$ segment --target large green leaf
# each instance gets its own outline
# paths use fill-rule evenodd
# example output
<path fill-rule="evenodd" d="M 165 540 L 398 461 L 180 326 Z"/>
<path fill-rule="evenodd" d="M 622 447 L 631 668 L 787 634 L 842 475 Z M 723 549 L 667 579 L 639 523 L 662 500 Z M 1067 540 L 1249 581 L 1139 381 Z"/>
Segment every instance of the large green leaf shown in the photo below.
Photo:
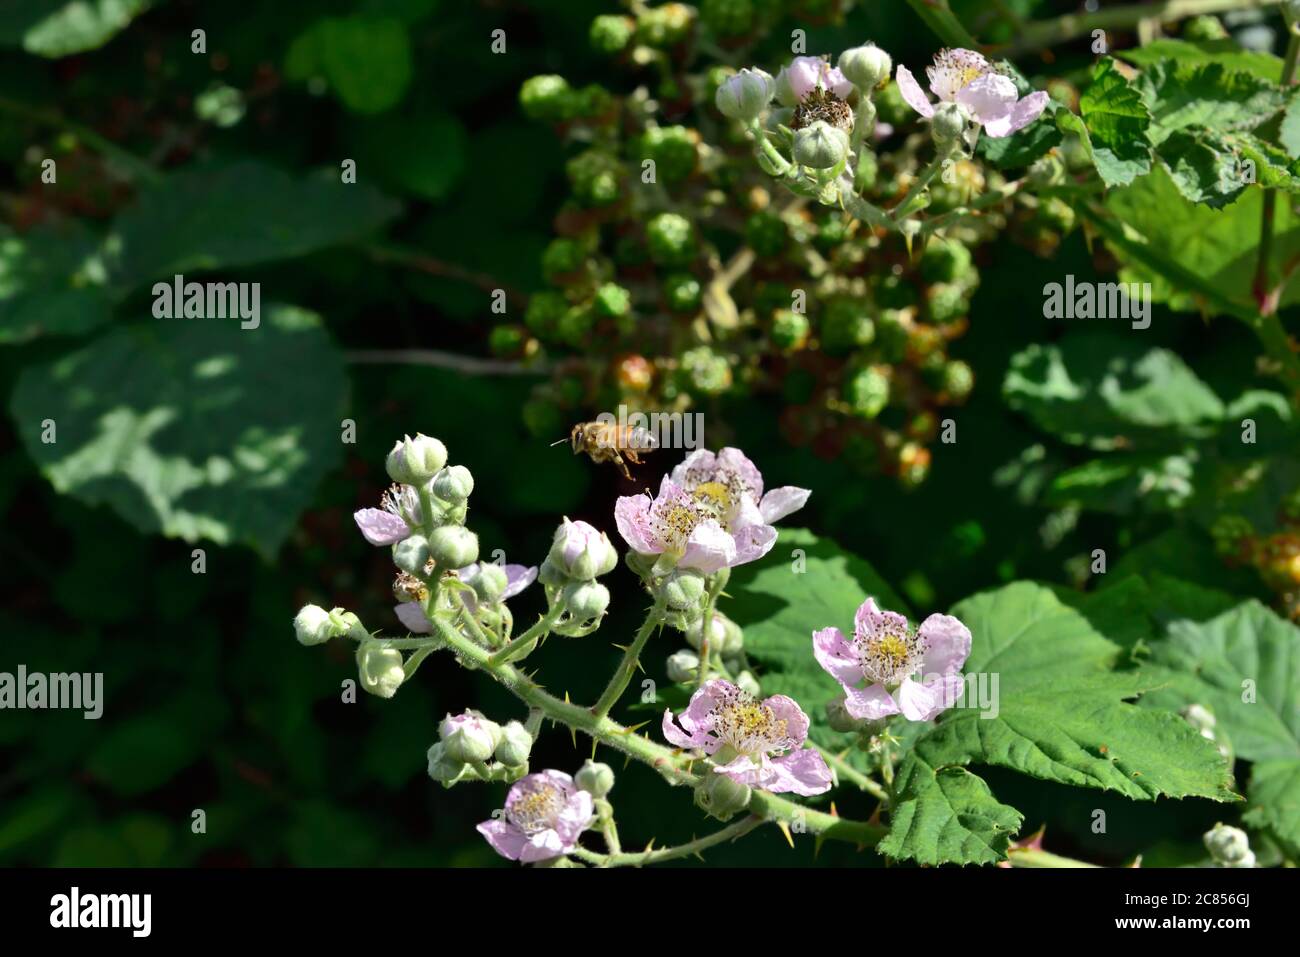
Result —
<path fill-rule="evenodd" d="M 1080 111 L 1090 144 L 1091 153 L 1099 175 L 1107 186 L 1124 186 L 1151 169 L 1150 146 L 1146 138 L 1151 116 L 1139 93 L 1117 69 L 1113 60 L 1106 58 L 1099 65 L 1090 84 L 1080 97 Z"/>
<path fill-rule="evenodd" d="M 27 52 L 51 58 L 57 58 L 94 49 L 103 45 L 153 4 L 151 0 L 10 0 L 0 5 L 0 45 L 20 44 Z"/>
<path fill-rule="evenodd" d="M 1163 678 L 1167 686 L 1142 702 L 1153 707 L 1181 707 L 1195 703 L 1209 708 L 1225 731 L 1237 756 L 1255 762 L 1249 781 L 1247 823 L 1271 831 L 1292 857 L 1300 855 L 1300 630 L 1258 602 L 1249 601 L 1206 621 L 1183 619 L 1171 621 L 1165 639 L 1152 644 L 1152 673 Z"/>
<path fill-rule="evenodd" d="M 106 285 L 106 274 L 99 253 L 99 240 L 76 220 L 64 224 L 37 227 L 25 235 L 18 235 L 7 226 L 0 226 L 0 344 L 19 343 L 44 335 L 77 335 L 110 321 L 112 304 Z"/>
<path fill-rule="evenodd" d="M 1147 134 L 1153 145 L 1158 145 L 1176 131 L 1188 127 L 1198 127 L 1221 132 L 1253 129 L 1279 113 L 1285 105 L 1286 93 L 1281 87 L 1249 72 L 1228 69 L 1219 62 L 1185 63 L 1175 59 L 1153 63 L 1144 70 L 1136 84 L 1149 108 L 1152 122 Z"/>
<path fill-rule="evenodd" d="M 1162 61 L 1174 61 L 1185 66 L 1200 64 L 1218 64 L 1229 70 L 1249 72 L 1273 84 L 1280 84 L 1283 70 L 1283 59 L 1270 53 L 1246 50 L 1230 39 L 1193 41 L 1173 39 L 1159 39 L 1142 47 L 1115 52 L 1117 56 L 1140 67 L 1148 67 Z"/>
<path fill-rule="evenodd" d="M 342 183 L 338 169 L 318 175 L 295 176 L 259 162 L 244 160 L 233 163 L 188 167 L 150 186 L 116 218 L 107 247 L 116 250 L 113 279 L 124 288 L 190 271 L 225 269 L 294 257 L 364 238 L 397 214 L 397 205 L 367 185 Z"/>
<path fill-rule="evenodd" d="M 1038 427 L 1069 442 L 1100 449 L 1169 447 L 1188 437 L 1205 437 L 1224 416 L 1224 404 L 1175 353 L 1161 348 L 1148 348 L 1130 338 L 1082 334 L 1071 336 L 1061 345 L 1031 345 L 1014 356 L 1002 388 L 1008 405 L 1029 417 Z"/>
<path fill-rule="evenodd" d="M 1117 792 L 1135 800 L 1191 796 L 1232 800 L 1227 765 L 1215 747 L 1175 714 L 1139 708 L 1127 702 L 1158 683 L 1140 674 L 1110 672 L 1121 648 L 1103 637 L 1083 615 L 1065 605 L 1047 588 L 1025 581 L 966 599 L 951 610 L 971 629 L 973 642 L 965 673 L 998 675 L 996 708 L 959 707 L 943 712 L 937 725 L 918 739 L 901 763 L 895 783 L 896 808 L 890 834 L 880 848 L 891 857 L 914 859 L 924 864 L 990 862 L 1004 857 L 1008 841 L 1019 822 L 1015 812 L 999 803 L 975 776 L 954 777 L 954 771 L 975 763 L 1003 766 L 1044 780 Z"/>
<path fill-rule="evenodd" d="M 379 113 L 396 106 L 405 94 L 413 75 L 411 46 L 407 25 L 396 18 L 352 16 L 347 18 L 332 17 L 319 20 L 295 40 L 287 55 L 285 73 L 290 80 L 304 80 L 321 75 L 348 109 L 358 113 Z"/>
<path fill-rule="evenodd" d="M 800 702 L 812 721 L 812 737 L 817 743 L 833 748 L 846 745 L 849 739 L 831 730 L 826 723 L 825 704 L 842 693 L 835 681 L 820 668 L 812 654 L 812 632 L 832 625 L 851 633 L 855 611 L 869 595 L 881 606 L 907 614 L 906 604 L 866 561 L 839 548 L 836 544 L 805 529 L 781 529 L 777 543 L 765 559 L 735 570 L 727 588 L 726 614 L 744 628 L 746 654 L 762 666 L 761 679 L 764 694 L 786 694 Z"/>
<path fill-rule="evenodd" d="M 106 503 L 139 529 L 192 541 L 205 538 L 221 543 L 246 542 L 271 555 L 294 526 L 299 512 L 311 501 L 318 480 L 340 457 L 339 431 L 346 389 L 341 357 L 313 315 L 290 307 L 266 307 L 257 329 L 241 329 L 238 320 L 157 320 L 116 329 L 71 353 L 24 370 L 14 389 L 11 411 L 28 452 L 57 490 L 92 504 Z M 54 442 L 42 441 L 47 420 L 54 424 Z"/>

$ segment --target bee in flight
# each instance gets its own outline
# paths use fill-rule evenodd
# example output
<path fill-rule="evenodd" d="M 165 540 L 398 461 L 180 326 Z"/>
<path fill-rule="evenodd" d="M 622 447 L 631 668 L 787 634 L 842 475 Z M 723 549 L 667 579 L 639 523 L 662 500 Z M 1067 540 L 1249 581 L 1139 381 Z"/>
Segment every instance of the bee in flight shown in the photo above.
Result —
<path fill-rule="evenodd" d="M 596 421 L 579 423 L 574 426 L 567 441 L 571 444 L 574 454 L 587 454 L 594 463 L 612 462 L 628 481 L 632 479 L 627 462 L 637 465 L 642 464 L 640 457 L 658 448 L 658 441 L 650 431 L 643 427 L 632 427 L 612 421 Z M 561 439 L 551 445 L 559 445 L 567 440 Z"/>

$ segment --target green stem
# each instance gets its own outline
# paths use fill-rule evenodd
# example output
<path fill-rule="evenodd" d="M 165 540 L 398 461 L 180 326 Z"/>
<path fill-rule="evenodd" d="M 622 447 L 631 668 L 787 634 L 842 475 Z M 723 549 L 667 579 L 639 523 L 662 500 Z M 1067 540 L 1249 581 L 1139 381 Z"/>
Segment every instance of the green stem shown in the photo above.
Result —
<path fill-rule="evenodd" d="M 503 664 L 531 653 L 536 642 L 549 633 L 564 611 L 564 606 L 558 602 L 531 627 L 493 654 L 491 660 L 495 665 Z"/>
<path fill-rule="evenodd" d="M 943 154 L 939 154 L 927 165 L 909 191 L 891 212 L 893 219 L 899 223 L 910 215 L 912 211 L 911 207 L 942 169 L 947 156 Z"/>
<path fill-rule="evenodd" d="M 1260 312 L 1266 315 L 1274 313 L 1278 308 L 1283 290 L 1282 286 L 1274 286 L 1271 276 L 1271 264 L 1275 227 L 1276 189 L 1265 189 L 1262 201 L 1260 238 L 1253 290 Z M 1288 10 L 1283 8 L 1289 36 L 1280 84 L 1284 87 L 1294 86 L 1300 52 L 1300 31 Z"/>
<path fill-rule="evenodd" d="M 996 48 L 996 52 L 1007 57 L 1063 43 L 1089 35 L 1095 30 L 1128 29 L 1147 19 L 1164 22 L 1233 10 L 1274 6 L 1280 0 L 1160 0 L 1156 2 L 1109 7 L 1092 12 L 1064 15 L 1055 19 L 1025 24 L 1015 41 Z M 924 0 L 913 0 L 913 6 Z"/>
<path fill-rule="evenodd" d="M 574 856 L 600 867 L 639 866 L 692 856 L 712 847 L 734 840 L 753 830 L 764 822 L 761 818 L 748 816 L 710 835 L 679 845 L 641 852 L 600 854 L 580 848 L 573 852 Z"/>
<path fill-rule="evenodd" d="M 701 637 L 699 653 L 699 665 L 697 679 L 697 688 L 702 688 L 708 678 L 710 670 L 712 626 L 718 595 L 725 583 L 720 571 L 713 577 L 708 586 L 705 605 L 701 625 Z"/>
<path fill-rule="evenodd" d="M 979 44 L 964 27 L 949 7 L 948 0 L 908 0 L 910 6 L 925 23 L 946 45 L 970 49 L 979 49 Z"/>
<path fill-rule="evenodd" d="M 627 649 L 615 672 L 592 710 L 597 719 L 605 717 L 616 703 L 629 684 L 636 670 L 641 653 L 653 632 L 662 625 L 665 601 L 662 597 L 657 599 L 638 632 Z"/>
<path fill-rule="evenodd" d="M 830 750 L 814 743 L 810 742 L 813 746 L 834 769 L 841 779 L 846 780 L 885 803 L 889 803 L 889 795 L 878 783 L 854 767 Z"/>
<path fill-rule="evenodd" d="M 489 652 L 453 629 L 443 618 L 437 617 L 433 624 L 443 642 L 465 661 L 483 670 L 514 695 L 552 720 L 588 735 L 594 740 L 641 762 L 655 770 L 671 784 L 695 787 L 700 777 L 686 767 L 687 759 L 678 753 L 628 729 L 607 717 L 599 717 L 591 710 L 553 696 L 513 666 L 491 664 Z M 810 831 L 825 837 L 865 846 L 873 846 L 887 833 L 883 827 L 862 822 L 847 820 L 810 808 L 769 792 L 754 790 L 748 810 L 768 821 L 790 823 L 800 822 Z"/>
<path fill-rule="evenodd" d="M 1053 854 L 1040 849 L 1026 848 L 1011 848 L 1008 853 L 1008 862 L 1014 867 L 1039 868 L 1095 868 L 1097 865 Z"/>

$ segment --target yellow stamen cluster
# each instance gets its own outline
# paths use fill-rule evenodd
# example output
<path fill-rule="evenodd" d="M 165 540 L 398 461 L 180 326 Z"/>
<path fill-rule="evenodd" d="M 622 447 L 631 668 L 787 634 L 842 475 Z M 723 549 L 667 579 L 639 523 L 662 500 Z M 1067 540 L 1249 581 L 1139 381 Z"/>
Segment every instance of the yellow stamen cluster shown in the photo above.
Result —
<path fill-rule="evenodd" d="M 921 668 L 927 643 L 916 633 L 910 630 L 904 621 L 896 621 L 892 616 L 880 622 L 873 633 L 858 637 L 855 643 L 863 672 L 869 682 L 893 686 Z"/>
<path fill-rule="evenodd" d="M 752 755 L 787 750 L 791 745 L 787 720 L 777 717 L 773 709 L 742 690 L 736 689 L 715 705 L 713 731 L 721 741 L 743 755 Z"/>
<path fill-rule="evenodd" d="M 512 823 L 528 834 L 534 834 L 554 827 L 556 820 L 566 805 L 566 796 L 555 786 L 546 782 L 534 782 L 527 792 L 515 798 L 507 809 L 506 814 Z"/>

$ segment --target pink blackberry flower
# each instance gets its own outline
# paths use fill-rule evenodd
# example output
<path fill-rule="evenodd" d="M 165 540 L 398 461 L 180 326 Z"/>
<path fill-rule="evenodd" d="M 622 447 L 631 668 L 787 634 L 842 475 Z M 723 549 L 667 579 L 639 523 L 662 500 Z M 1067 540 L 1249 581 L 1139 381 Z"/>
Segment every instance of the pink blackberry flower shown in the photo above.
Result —
<path fill-rule="evenodd" d="M 381 501 L 381 508 L 366 508 L 354 512 L 354 519 L 362 534 L 370 544 L 378 546 L 389 546 L 402 541 L 411 535 L 414 527 L 423 524 L 417 489 L 411 486 L 394 484 L 385 492 Z"/>
<path fill-rule="evenodd" d="M 502 812 L 476 827 L 496 852 L 508 859 L 528 863 L 552 859 L 574 851 L 581 834 L 593 821 L 594 803 L 591 793 L 577 789 L 571 776 L 553 769 L 526 775 L 511 787 Z"/>
<path fill-rule="evenodd" d="M 832 774 L 818 751 L 804 748 L 810 721 L 793 698 L 777 694 L 761 701 L 725 679 L 711 679 L 694 693 L 687 708 L 675 720 L 671 710 L 664 711 L 662 731 L 667 740 L 680 748 L 701 749 L 715 761 L 714 771 L 745 785 L 773 792 L 791 792 L 805 796 L 823 793 L 831 788 Z"/>
<path fill-rule="evenodd" d="M 790 486 L 763 493 L 763 475 L 739 449 L 725 448 L 716 454 L 707 450 L 695 450 L 663 480 L 658 496 L 652 500 L 647 494 L 620 497 L 615 508 L 616 523 L 624 539 L 635 551 L 647 555 L 669 555 L 678 567 L 697 569 L 707 574 L 762 558 L 774 545 L 777 533 L 772 523 L 802 507 L 811 492 Z"/>
<path fill-rule="evenodd" d="M 831 67 L 828 61 L 820 57 L 810 56 L 799 56 L 794 58 L 788 66 L 782 68 L 775 81 L 776 93 L 785 105 L 792 106 L 806 99 L 817 89 L 829 91 L 840 99 L 846 99 L 855 88 L 838 68 Z"/>
<path fill-rule="evenodd" d="M 845 709 L 855 718 L 874 721 L 899 713 L 913 721 L 929 721 L 956 702 L 963 690 L 962 667 L 971 650 L 971 633 L 961 621 L 949 615 L 931 614 L 914 632 L 903 615 L 879 609 L 871 597 L 856 612 L 853 638 L 847 639 L 838 628 L 828 627 L 812 634 L 815 660 L 845 689 Z"/>
<path fill-rule="evenodd" d="M 1041 115 L 1049 100 L 1047 92 L 1037 91 L 1020 99 L 1015 83 L 997 70 L 982 54 L 966 49 L 945 49 L 935 56 L 934 65 L 926 69 L 931 90 L 941 102 L 957 104 L 993 138 L 1009 136 L 1033 122 Z M 905 66 L 899 65 L 896 74 L 900 92 L 908 104 L 922 116 L 932 119 L 936 109 L 912 74 Z"/>

